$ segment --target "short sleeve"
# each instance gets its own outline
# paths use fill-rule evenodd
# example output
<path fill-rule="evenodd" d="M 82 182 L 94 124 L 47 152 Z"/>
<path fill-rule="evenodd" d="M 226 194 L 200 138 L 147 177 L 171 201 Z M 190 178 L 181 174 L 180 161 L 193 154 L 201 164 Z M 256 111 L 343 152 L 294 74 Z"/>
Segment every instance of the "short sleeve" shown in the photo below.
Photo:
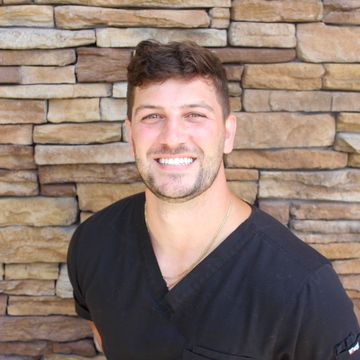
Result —
<path fill-rule="evenodd" d="M 81 252 L 79 249 L 81 238 L 81 226 L 77 228 L 77 229 L 73 235 L 68 249 L 67 258 L 68 275 L 73 288 L 73 292 L 75 303 L 75 309 L 78 315 L 84 319 L 91 320 L 91 315 L 87 307 L 85 299 L 83 295 L 85 290 L 80 288 L 81 280 L 79 272 L 79 264 L 82 259 L 78 257 Z"/>
<path fill-rule="evenodd" d="M 316 271 L 301 288 L 296 300 L 287 308 L 279 341 L 280 347 L 290 355 L 288 359 L 299 360 L 309 359 L 314 360 L 360 360 L 359 332 L 359 326 L 353 310 L 353 304 L 346 294 L 336 274 L 328 263 Z"/>

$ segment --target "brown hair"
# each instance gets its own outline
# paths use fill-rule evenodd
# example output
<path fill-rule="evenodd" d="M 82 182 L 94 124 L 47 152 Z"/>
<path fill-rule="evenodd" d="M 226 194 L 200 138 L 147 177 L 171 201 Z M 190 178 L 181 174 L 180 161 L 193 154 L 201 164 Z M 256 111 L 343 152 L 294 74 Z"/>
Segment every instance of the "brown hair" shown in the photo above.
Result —
<path fill-rule="evenodd" d="M 130 121 L 134 100 L 134 93 L 135 87 L 146 85 L 153 82 L 161 83 L 171 78 L 176 78 L 191 79 L 197 77 L 203 77 L 211 80 L 216 90 L 221 106 L 222 104 L 224 119 L 228 116 L 230 111 L 228 87 L 225 71 L 218 57 L 208 50 L 191 41 L 177 42 L 172 42 L 165 45 L 153 40 L 147 40 L 139 43 L 136 48 L 133 56 L 128 66 L 128 82 L 127 99 L 128 107 L 127 114 Z"/>

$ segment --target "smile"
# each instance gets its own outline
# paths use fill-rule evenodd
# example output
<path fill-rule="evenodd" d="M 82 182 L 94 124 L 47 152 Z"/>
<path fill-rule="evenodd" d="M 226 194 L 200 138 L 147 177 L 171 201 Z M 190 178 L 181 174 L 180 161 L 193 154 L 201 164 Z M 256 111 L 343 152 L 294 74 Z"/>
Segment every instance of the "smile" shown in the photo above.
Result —
<path fill-rule="evenodd" d="M 169 166 L 184 166 L 192 164 L 194 161 L 194 159 L 192 158 L 186 157 L 180 158 L 160 158 L 156 160 L 162 165 Z"/>

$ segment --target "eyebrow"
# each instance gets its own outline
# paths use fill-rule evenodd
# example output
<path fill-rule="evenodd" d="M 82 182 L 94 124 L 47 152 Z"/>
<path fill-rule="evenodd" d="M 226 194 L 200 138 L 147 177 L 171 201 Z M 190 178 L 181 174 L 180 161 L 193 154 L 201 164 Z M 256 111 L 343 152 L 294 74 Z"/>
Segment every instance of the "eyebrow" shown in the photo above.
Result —
<path fill-rule="evenodd" d="M 216 111 L 209 105 L 205 103 L 201 102 L 199 103 L 187 104 L 183 105 L 180 107 L 181 109 L 188 108 L 204 108 L 213 113 Z M 136 108 L 135 111 L 134 115 L 136 115 L 139 111 L 148 109 L 153 110 L 161 110 L 164 108 L 161 106 L 152 105 L 148 104 L 143 104 L 145 105 L 141 105 Z"/>

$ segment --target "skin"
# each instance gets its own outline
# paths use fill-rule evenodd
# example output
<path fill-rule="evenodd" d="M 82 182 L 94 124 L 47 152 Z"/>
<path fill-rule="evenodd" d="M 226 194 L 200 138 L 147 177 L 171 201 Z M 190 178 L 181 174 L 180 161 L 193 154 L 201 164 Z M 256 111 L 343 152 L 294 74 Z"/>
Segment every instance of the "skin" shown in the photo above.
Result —
<path fill-rule="evenodd" d="M 145 192 L 148 226 L 153 248 L 161 271 L 164 276 L 174 276 L 187 270 L 201 256 L 211 240 L 217 232 L 231 203 L 231 210 L 224 226 L 218 235 L 210 250 L 214 249 L 250 215 L 251 207 L 230 192 L 226 182 L 223 155 L 232 152 L 236 130 L 236 118 L 231 114 L 225 119 L 214 87 L 210 81 L 200 77 L 191 80 L 171 79 L 161 83 L 155 83 L 136 88 L 131 120 L 126 121 L 127 130 L 138 169 L 147 187 Z M 95 336 L 101 345 L 101 337 L 92 323 Z"/>

